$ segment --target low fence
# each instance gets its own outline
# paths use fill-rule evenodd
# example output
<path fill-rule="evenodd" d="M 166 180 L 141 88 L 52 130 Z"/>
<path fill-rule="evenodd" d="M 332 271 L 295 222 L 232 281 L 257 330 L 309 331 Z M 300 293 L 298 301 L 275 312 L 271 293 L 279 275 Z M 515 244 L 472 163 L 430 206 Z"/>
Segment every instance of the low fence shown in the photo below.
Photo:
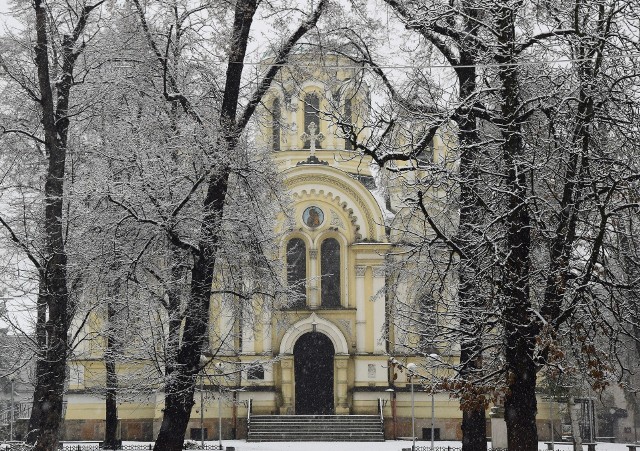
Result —
<path fill-rule="evenodd" d="M 415 445 L 415 451 L 460 451 L 463 449 L 459 447 L 452 447 L 448 446 L 436 447 L 431 448 L 431 446 L 425 445 Z M 487 451 L 508 451 L 507 448 L 487 448 Z M 402 447 L 403 451 L 407 450 L 411 451 L 412 447 Z"/>
<path fill-rule="evenodd" d="M 60 443 L 58 449 L 60 451 L 109 451 L 103 447 L 102 442 L 88 444 L 86 443 Z M 139 444 L 134 444 L 128 443 L 116 446 L 115 451 L 152 451 L 154 445 L 149 443 Z M 0 451 L 32 451 L 32 446 L 25 443 L 14 443 L 0 443 Z M 185 442 L 184 450 L 195 450 L 212 451 L 220 449 L 218 444 L 205 444 L 203 448 L 199 443 L 194 445 L 192 442 Z"/>

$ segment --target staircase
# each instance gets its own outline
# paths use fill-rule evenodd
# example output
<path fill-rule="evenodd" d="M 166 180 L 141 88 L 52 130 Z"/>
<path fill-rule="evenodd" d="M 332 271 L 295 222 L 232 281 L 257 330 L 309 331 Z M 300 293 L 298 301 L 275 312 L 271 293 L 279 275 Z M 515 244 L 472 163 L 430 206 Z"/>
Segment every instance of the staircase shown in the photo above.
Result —
<path fill-rule="evenodd" d="M 251 415 L 249 420 L 248 442 L 301 441 L 326 441 L 331 442 L 342 441 L 375 442 L 384 441 L 384 432 L 380 415 Z"/>

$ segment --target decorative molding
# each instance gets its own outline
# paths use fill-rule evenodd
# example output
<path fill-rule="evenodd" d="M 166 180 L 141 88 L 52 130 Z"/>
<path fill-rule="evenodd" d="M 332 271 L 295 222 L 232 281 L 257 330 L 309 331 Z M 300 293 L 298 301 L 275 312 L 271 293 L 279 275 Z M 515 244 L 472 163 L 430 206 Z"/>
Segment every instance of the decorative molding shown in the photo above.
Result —
<path fill-rule="evenodd" d="M 361 195 L 345 182 L 333 177 L 322 175 L 305 175 L 307 174 L 289 178 L 285 183 L 287 189 L 291 189 L 295 186 L 306 183 L 331 185 L 335 186 L 345 192 L 349 198 L 353 200 L 360 208 L 366 217 L 365 220 L 369 230 L 369 239 L 374 241 L 375 237 L 374 235 L 376 225 L 374 219 L 368 206 L 363 200 Z"/>
<path fill-rule="evenodd" d="M 316 249 L 310 249 L 309 252 L 310 259 L 314 260 L 317 259 L 318 255 L 318 250 Z"/>
<path fill-rule="evenodd" d="M 332 342 L 336 355 L 348 355 L 349 349 L 346 339 L 340 328 L 330 321 L 312 312 L 308 317 L 299 321 L 292 325 L 284 335 L 281 342 L 279 352 L 281 355 L 286 354 L 293 354 L 294 345 L 301 336 L 306 333 L 316 331 L 325 334 Z"/>
<path fill-rule="evenodd" d="M 335 321 L 344 327 L 344 329 L 351 335 L 352 335 L 352 326 L 351 328 L 352 321 L 348 319 L 339 319 Z"/>
<path fill-rule="evenodd" d="M 342 229 L 346 229 L 346 228 L 343 222 L 339 216 L 335 211 L 332 210 L 330 211 L 331 215 L 330 226 L 337 227 Z"/>
<path fill-rule="evenodd" d="M 385 277 L 385 266 L 381 266 L 373 266 L 373 276 L 377 278 L 381 277 Z"/>
<path fill-rule="evenodd" d="M 286 231 L 290 232 L 296 229 L 296 222 L 294 218 L 290 216 L 288 216 L 284 222 L 283 226 Z"/>
<path fill-rule="evenodd" d="M 361 265 L 357 265 L 355 268 L 356 272 L 356 276 L 357 278 L 361 278 L 365 276 L 366 268 L 368 267 Z"/>

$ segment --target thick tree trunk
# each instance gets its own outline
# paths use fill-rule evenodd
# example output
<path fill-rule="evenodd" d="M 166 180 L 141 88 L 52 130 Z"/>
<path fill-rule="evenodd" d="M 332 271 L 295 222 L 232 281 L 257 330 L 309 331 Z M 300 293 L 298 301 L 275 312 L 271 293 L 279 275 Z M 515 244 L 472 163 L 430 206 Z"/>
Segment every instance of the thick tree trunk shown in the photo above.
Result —
<path fill-rule="evenodd" d="M 506 169 L 507 211 L 505 215 L 506 239 L 506 258 L 504 262 L 502 291 L 504 296 L 503 319 L 505 338 L 505 354 L 507 369 L 507 391 L 505 399 L 505 414 L 509 451 L 537 451 L 537 427 L 536 422 L 537 404 L 535 391 L 536 383 L 536 370 L 533 358 L 535 340 L 530 313 L 531 306 L 529 281 L 531 261 L 531 228 L 527 200 L 527 169 L 520 121 L 517 116 L 521 108 L 518 74 L 515 56 L 515 4 L 500 2 L 495 10 L 498 45 L 496 59 L 499 64 L 498 74 L 500 81 L 500 99 L 502 103 L 502 117 L 504 121 L 502 128 L 502 150 Z"/>
<path fill-rule="evenodd" d="M 464 254 L 460 259 L 459 284 L 459 298 L 461 315 L 460 326 L 462 334 L 460 345 L 460 375 L 462 379 L 473 384 L 482 369 L 482 327 L 480 323 L 485 307 L 479 286 L 478 276 L 475 263 L 470 256 L 475 255 L 474 250 L 475 239 L 473 235 L 481 207 L 478 196 L 477 187 L 478 176 L 475 159 L 479 141 L 476 117 L 469 111 L 457 120 L 459 129 L 458 136 L 461 150 L 460 169 L 460 219 L 459 232 L 457 241 Z M 481 399 L 470 400 L 466 396 L 460 401 L 463 414 L 462 423 L 462 451 L 486 451 L 487 446 L 484 395 Z M 476 92 L 476 76 L 473 57 L 464 50 L 460 56 L 460 66 L 471 66 L 457 70 L 461 99 L 469 99 Z"/>
<path fill-rule="evenodd" d="M 215 255 L 219 238 L 219 233 L 230 173 L 228 167 L 223 167 L 219 173 L 212 175 L 203 206 L 204 216 L 202 223 L 199 250 L 192 272 L 190 297 L 188 302 L 182 341 L 175 370 L 168 380 L 165 390 L 165 406 L 162 424 L 153 451 L 178 451 L 182 449 L 187 426 L 194 402 L 194 396 L 197 373 L 200 369 L 200 357 L 206 349 L 211 288 L 215 263 Z M 225 147 L 223 154 L 232 155 L 237 143 L 238 135 L 236 128 L 236 113 L 244 60 L 251 25 L 257 6 L 256 0 L 246 0 L 237 2 L 236 7 L 227 74 L 220 119 L 220 124 L 226 135 L 222 143 Z"/>
<path fill-rule="evenodd" d="M 30 440 L 35 441 L 34 451 L 52 451 L 57 449 L 62 418 L 63 396 L 68 350 L 67 336 L 70 322 L 68 307 L 67 270 L 67 257 L 64 238 L 63 209 L 65 172 L 68 130 L 69 123 L 68 114 L 70 90 L 73 85 L 73 69 L 81 50 L 75 48 L 76 41 L 80 38 L 87 23 L 88 15 L 96 6 L 87 6 L 82 10 L 72 34 L 63 36 L 60 56 L 61 76 L 55 81 L 56 97 L 55 107 L 50 71 L 47 7 L 42 0 L 34 0 L 36 31 L 35 60 L 40 98 L 41 119 L 48 162 L 44 191 L 45 212 L 44 223 L 44 257 L 39 281 L 38 322 L 36 329 L 39 347 L 36 366 L 37 382 L 30 421 Z"/>
<path fill-rule="evenodd" d="M 68 295 L 67 290 L 67 258 L 64 246 L 63 229 L 63 205 L 66 152 L 66 137 L 68 122 L 67 117 L 58 117 L 54 114 L 53 97 L 50 84 L 46 8 L 37 0 L 35 4 L 37 41 L 35 48 L 38 77 L 41 99 L 42 116 L 48 160 L 48 165 L 44 191 L 45 203 L 45 254 L 46 262 L 42 271 L 40 282 L 40 293 L 45 301 L 48 315 L 43 331 L 46 337 L 39 352 L 37 367 L 37 386 L 35 390 L 30 426 L 35 442 L 34 450 L 38 451 L 53 450 L 57 448 L 61 423 L 63 394 L 66 371 L 68 321 L 67 314 Z M 38 304 L 40 321 L 40 310 L 45 304 Z"/>
<path fill-rule="evenodd" d="M 37 440 L 39 433 L 40 422 L 42 407 L 40 402 L 35 402 L 42 398 L 43 382 L 46 377 L 46 361 L 44 353 L 46 352 L 46 326 L 47 304 L 45 293 L 45 282 L 43 271 L 42 269 L 39 275 L 39 292 L 37 304 L 36 329 L 36 345 L 37 343 L 35 374 L 35 382 L 34 395 L 31 412 L 28 425 L 28 431 L 24 440 L 30 445 L 34 445 Z"/>
<path fill-rule="evenodd" d="M 105 433 L 103 445 L 104 449 L 112 450 L 116 449 L 118 442 L 117 431 L 118 427 L 117 398 L 118 381 L 116 369 L 116 360 L 117 346 L 115 334 L 117 332 L 112 329 L 115 318 L 115 311 L 113 303 L 110 299 L 107 303 L 107 319 L 109 326 L 106 349 L 104 357 L 105 361 L 106 379 L 105 406 Z"/>

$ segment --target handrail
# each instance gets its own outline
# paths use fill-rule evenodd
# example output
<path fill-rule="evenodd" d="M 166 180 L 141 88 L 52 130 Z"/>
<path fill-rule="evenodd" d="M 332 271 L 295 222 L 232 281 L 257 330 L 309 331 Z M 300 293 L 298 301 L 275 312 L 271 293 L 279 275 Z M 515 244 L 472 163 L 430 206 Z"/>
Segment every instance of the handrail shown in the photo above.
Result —
<path fill-rule="evenodd" d="M 252 400 L 250 397 L 248 401 L 247 412 L 247 425 L 251 424 L 250 423 L 251 414 L 252 410 Z"/>
<path fill-rule="evenodd" d="M 378 401 L 378 406 L 380 414 L 380 420 L 382 424 L 384 424 L 383 411 L 383 402 L 382 398 L 379 398 Z"/>

